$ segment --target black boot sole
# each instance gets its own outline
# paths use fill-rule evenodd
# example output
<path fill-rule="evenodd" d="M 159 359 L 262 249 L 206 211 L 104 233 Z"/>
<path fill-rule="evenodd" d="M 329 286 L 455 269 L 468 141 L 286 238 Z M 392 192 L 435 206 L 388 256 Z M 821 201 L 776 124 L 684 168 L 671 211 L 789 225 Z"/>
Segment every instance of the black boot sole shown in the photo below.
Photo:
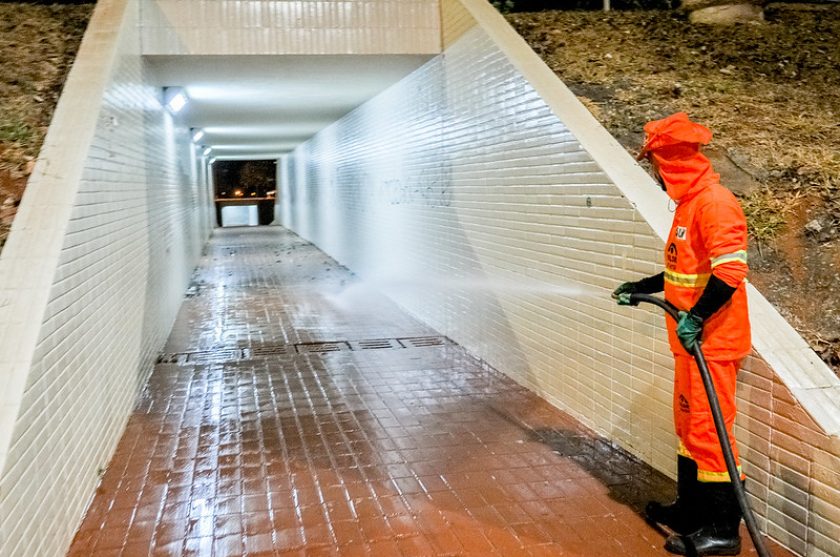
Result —
<path fill-rule="evenodd" d="M 739 555 L 741 551 L 741 546 L 740 539 L 733 543 L 723 544 L 716 546 L 697 548 L 692 542 L 685 540 L 685 536 L 671 536 L 666 541 L 665 548 L 669 553 L 691 557 L 722 556 L 732 556 Z"/>

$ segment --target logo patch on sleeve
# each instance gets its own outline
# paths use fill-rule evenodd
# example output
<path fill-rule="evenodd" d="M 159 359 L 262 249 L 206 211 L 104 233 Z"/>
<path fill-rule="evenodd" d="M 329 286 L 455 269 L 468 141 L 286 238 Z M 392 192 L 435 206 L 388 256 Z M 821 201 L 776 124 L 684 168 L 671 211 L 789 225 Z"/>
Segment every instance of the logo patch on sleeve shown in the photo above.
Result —
<path fill-rule="evenodd" d="M 675 235 L 676 239 L 683 240 L 685 240 L 687 235 L 687 231 L 686 227 L 681 226 L 677 226 L 679 227 L 676 227 Z"/>

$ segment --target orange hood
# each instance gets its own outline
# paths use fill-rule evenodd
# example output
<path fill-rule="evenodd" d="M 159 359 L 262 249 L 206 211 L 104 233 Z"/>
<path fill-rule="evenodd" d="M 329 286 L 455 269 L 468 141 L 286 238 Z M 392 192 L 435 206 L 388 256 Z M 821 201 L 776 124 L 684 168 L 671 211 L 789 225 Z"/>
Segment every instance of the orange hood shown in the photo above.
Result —
<path fill-rule="evenodd" d="M 664 182 L 668 195 L 677 202 L 686 201 L 709 184 L 719 181 L 719 175 L 713 171 L 711 163 L 700 151 L 700 146 L 710 142 L 713 133 L 707 128 L 690 120 L 687 114 L 680 112 L 659 120 L 649 122 L 644 127 L 646 134 L 646 141 L 637 159 L 649 157 L 657 168 Z"/>

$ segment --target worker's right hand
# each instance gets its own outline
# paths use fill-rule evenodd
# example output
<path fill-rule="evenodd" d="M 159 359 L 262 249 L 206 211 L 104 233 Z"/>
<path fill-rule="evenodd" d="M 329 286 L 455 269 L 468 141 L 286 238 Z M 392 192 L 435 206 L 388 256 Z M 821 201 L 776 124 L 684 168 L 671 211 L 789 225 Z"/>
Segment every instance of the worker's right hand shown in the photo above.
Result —
<path fill-rule="evenodd" d="M 678 311 L 678 320 L 676 330 L 676 334 L 684 348 L 690 353 L 693 353 L 696 344 L 701 337 L 703 328 L 703 319 L 690 312 Z"/>
<path fill-rule="evenodd" d="M 631 302 L 631 295 L 636 292 L 638 286 L 638 282 L 625 282 L 615 289 L 611 295 L 612 298 L 616 300 L 618 305 L 637 305 Z"/>

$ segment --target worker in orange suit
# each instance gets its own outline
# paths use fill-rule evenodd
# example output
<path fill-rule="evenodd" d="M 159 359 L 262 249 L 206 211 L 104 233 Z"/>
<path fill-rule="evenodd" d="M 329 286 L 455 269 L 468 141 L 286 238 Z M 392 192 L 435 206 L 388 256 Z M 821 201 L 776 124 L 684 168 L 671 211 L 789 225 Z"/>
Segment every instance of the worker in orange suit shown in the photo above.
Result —
<path fill-rule="evenodd" d="M 735 400 L 736 377 L 741 361 L 751 350 L 750 328 L 745 287 L 747 271 L 747 228 L 744 214 L 734 195 L 722 186 L 708 158 L 701 153 L 701 146 L 709 143 L 713 134 L 705 127 L 691 121 L 684 112 L 645 124 L 646 141 L 638 157 L 650 161 L 653 175 L 676 205 L 673 223 L 665 247 L 665 271 L 657 275 L 621 285 L 612 293 L 620 305 L 630 305 L 630 294 L 665 292 L 665 298 L 680 310 L 678 323 L 668 319 L 668 337 L 675 360 L 673 411 L 676 432 L 679 438 L 677 497 L 671 504 L 649 503 L 645 512 L 650 521 L 669 527 L 675 533 L 667 538 L 665 549 L 680 555 L 737 555 L 740 550 L 739 528 L 741 513 L 716 432 L 710 408 L 696 362 L 690 354 L 695 344 L 700 341 L 717 393 L 739 471 L 740 463 L 732 429 L 736 413 Z"/>

